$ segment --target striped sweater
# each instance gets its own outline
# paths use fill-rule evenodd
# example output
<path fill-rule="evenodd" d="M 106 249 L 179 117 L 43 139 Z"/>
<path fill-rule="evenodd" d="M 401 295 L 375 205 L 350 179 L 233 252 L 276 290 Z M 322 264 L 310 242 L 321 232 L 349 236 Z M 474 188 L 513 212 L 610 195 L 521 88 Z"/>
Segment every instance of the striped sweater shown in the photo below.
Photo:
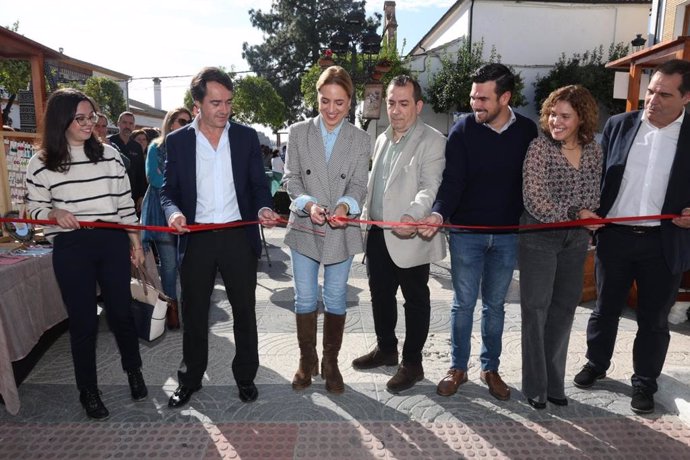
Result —
<path fill-rule="evenodd" d="M 104 144 L 104 158 L 97 163 L 91 162 L 86 156 L 83 147 L 71 147 L 71 160 L 69 170 L 65 173 L 47 170 L 40 156 L 40 151 L 31 158 L 28 165 L 26 177 L 27 197 L 27 214 L 30 219 L 47 219 L 50 211 L 57 208 L 71 212 L 79 221 L 93 221 L 118 222 L 130 224 L 138 222 L 131 194 L 129 180 L 119 154 L 114 148 Z M 44 235 L 51 240 L 60 232 L 69 231 L 56 226 L 46 226 Z"/>

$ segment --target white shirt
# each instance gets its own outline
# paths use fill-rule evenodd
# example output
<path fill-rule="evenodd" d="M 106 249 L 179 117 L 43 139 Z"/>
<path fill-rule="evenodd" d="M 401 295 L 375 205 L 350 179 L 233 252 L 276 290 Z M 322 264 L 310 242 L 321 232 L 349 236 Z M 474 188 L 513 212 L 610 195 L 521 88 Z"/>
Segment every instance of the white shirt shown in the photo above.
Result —
<path fill-rule="evenodd" d="M 200 130 L 197 116 L 191 124 L 196 133 L 196 177 L 197 197 L 195 223 L 226 223 L 241 220 L 234 182 L 228 131 L 230 126 L 227 122 L 218 144 L 216 150 Z"/>
<path fill-rule="evenodd" d="M 684 110 L 677 119 L 663 128 L 658 128 L 648 122 L 644 113 L 640 127 L 631 146 L 618 195 L 607 217 L 619 217 L 653 215 L 661 214 L 661 210 L 664 202 L 672 165 L 676 154 L 678 138 L 685 113 Z M 646 221 L 626 222 L 629 225 L 659 226 L 661 221 Z"/>

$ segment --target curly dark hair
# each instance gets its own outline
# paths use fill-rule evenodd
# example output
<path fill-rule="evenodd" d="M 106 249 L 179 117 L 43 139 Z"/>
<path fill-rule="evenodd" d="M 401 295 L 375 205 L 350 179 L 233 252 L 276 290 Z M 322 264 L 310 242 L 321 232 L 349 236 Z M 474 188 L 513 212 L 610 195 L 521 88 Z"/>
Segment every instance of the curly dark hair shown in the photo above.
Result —
<path fill-rule="evenodd" d="M 552 91 L 542 105 L 540 113 L 540 128 L 549 139 L 551 136 L 548 122 L 552 108 L 559 102 L 564 101 L 570 104 L 577 114 L 580 120 L 580 125 L 578 131 L 578 141 L 584 145 L 588 144 L 594 140 L 595 133 L 598 127 L 599 120 L 598 116 L 598 103 L 587 89 L 580 85 L 568 85 Z"/>
<path fill-rule="evenodd" d="M 41 142 L 42 160 L 48 170 L 62 172 L 67 172 L 70 166 L 71 158 L 69 146 L 65 133 L 74 120 L 78 104 L 83 101 L 89 101 L 93 112 L 97 112 L 97 105 L 90 97 L 78 90 L 70 88 L 65 88 L 53 92 L 47 102 L 44 117 Z M 93 132 L 91 137 L 84 142 L 84 149 L 86 156 L 95 164 L 103 158 L 104 147 Z"/>

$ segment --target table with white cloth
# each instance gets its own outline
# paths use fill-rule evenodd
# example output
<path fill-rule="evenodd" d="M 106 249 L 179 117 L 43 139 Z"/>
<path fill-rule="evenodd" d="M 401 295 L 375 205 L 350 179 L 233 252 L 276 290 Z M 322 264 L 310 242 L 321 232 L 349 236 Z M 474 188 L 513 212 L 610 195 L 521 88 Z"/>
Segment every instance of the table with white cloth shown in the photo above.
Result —
<path fill-rule="evenodd" d="M 53 270 L 52 261 L 52 253 L 38 257 L 31 257 L 10 265 L 0 265 L 0 394 L 4 400 L 7 411 L 13 415 L 19 413 L 20 403 L 12 362 L 25 358 L 32 350 L 44 333 L 68 317 Z"/>

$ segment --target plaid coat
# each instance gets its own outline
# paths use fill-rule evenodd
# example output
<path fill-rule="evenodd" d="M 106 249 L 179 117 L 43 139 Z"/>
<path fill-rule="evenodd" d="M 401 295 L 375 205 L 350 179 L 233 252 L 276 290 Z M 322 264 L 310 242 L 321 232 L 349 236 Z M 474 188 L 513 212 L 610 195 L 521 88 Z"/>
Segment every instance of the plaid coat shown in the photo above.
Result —
<path fill-rule="evenodd" d="M 370 136 L 362 130 L 346 122 L 342 126 L 329 161 L 326 162 L 324 145 L 320 128 L 320 116 L 292 125 L 289 132 L 285 171 L 283 182 L 290 197 L 293 201 L 304 194 L 316 198 L 319 204 L 333 210 L 341 197 L 348 196 L 355 199 L 362 208 L 367 191 L 367 184 L 371 144 Z M 338 263 L 355 254 L 363 252 L 363 240 L 361 231 L 358 225 L 351 225 L 345 228 L 333 229 L 327 223 L 322 226 L 314 225 L 308 215 L 293 205 L 285 238 L 286 245 L 304 255 L 325 264 Z"/>

